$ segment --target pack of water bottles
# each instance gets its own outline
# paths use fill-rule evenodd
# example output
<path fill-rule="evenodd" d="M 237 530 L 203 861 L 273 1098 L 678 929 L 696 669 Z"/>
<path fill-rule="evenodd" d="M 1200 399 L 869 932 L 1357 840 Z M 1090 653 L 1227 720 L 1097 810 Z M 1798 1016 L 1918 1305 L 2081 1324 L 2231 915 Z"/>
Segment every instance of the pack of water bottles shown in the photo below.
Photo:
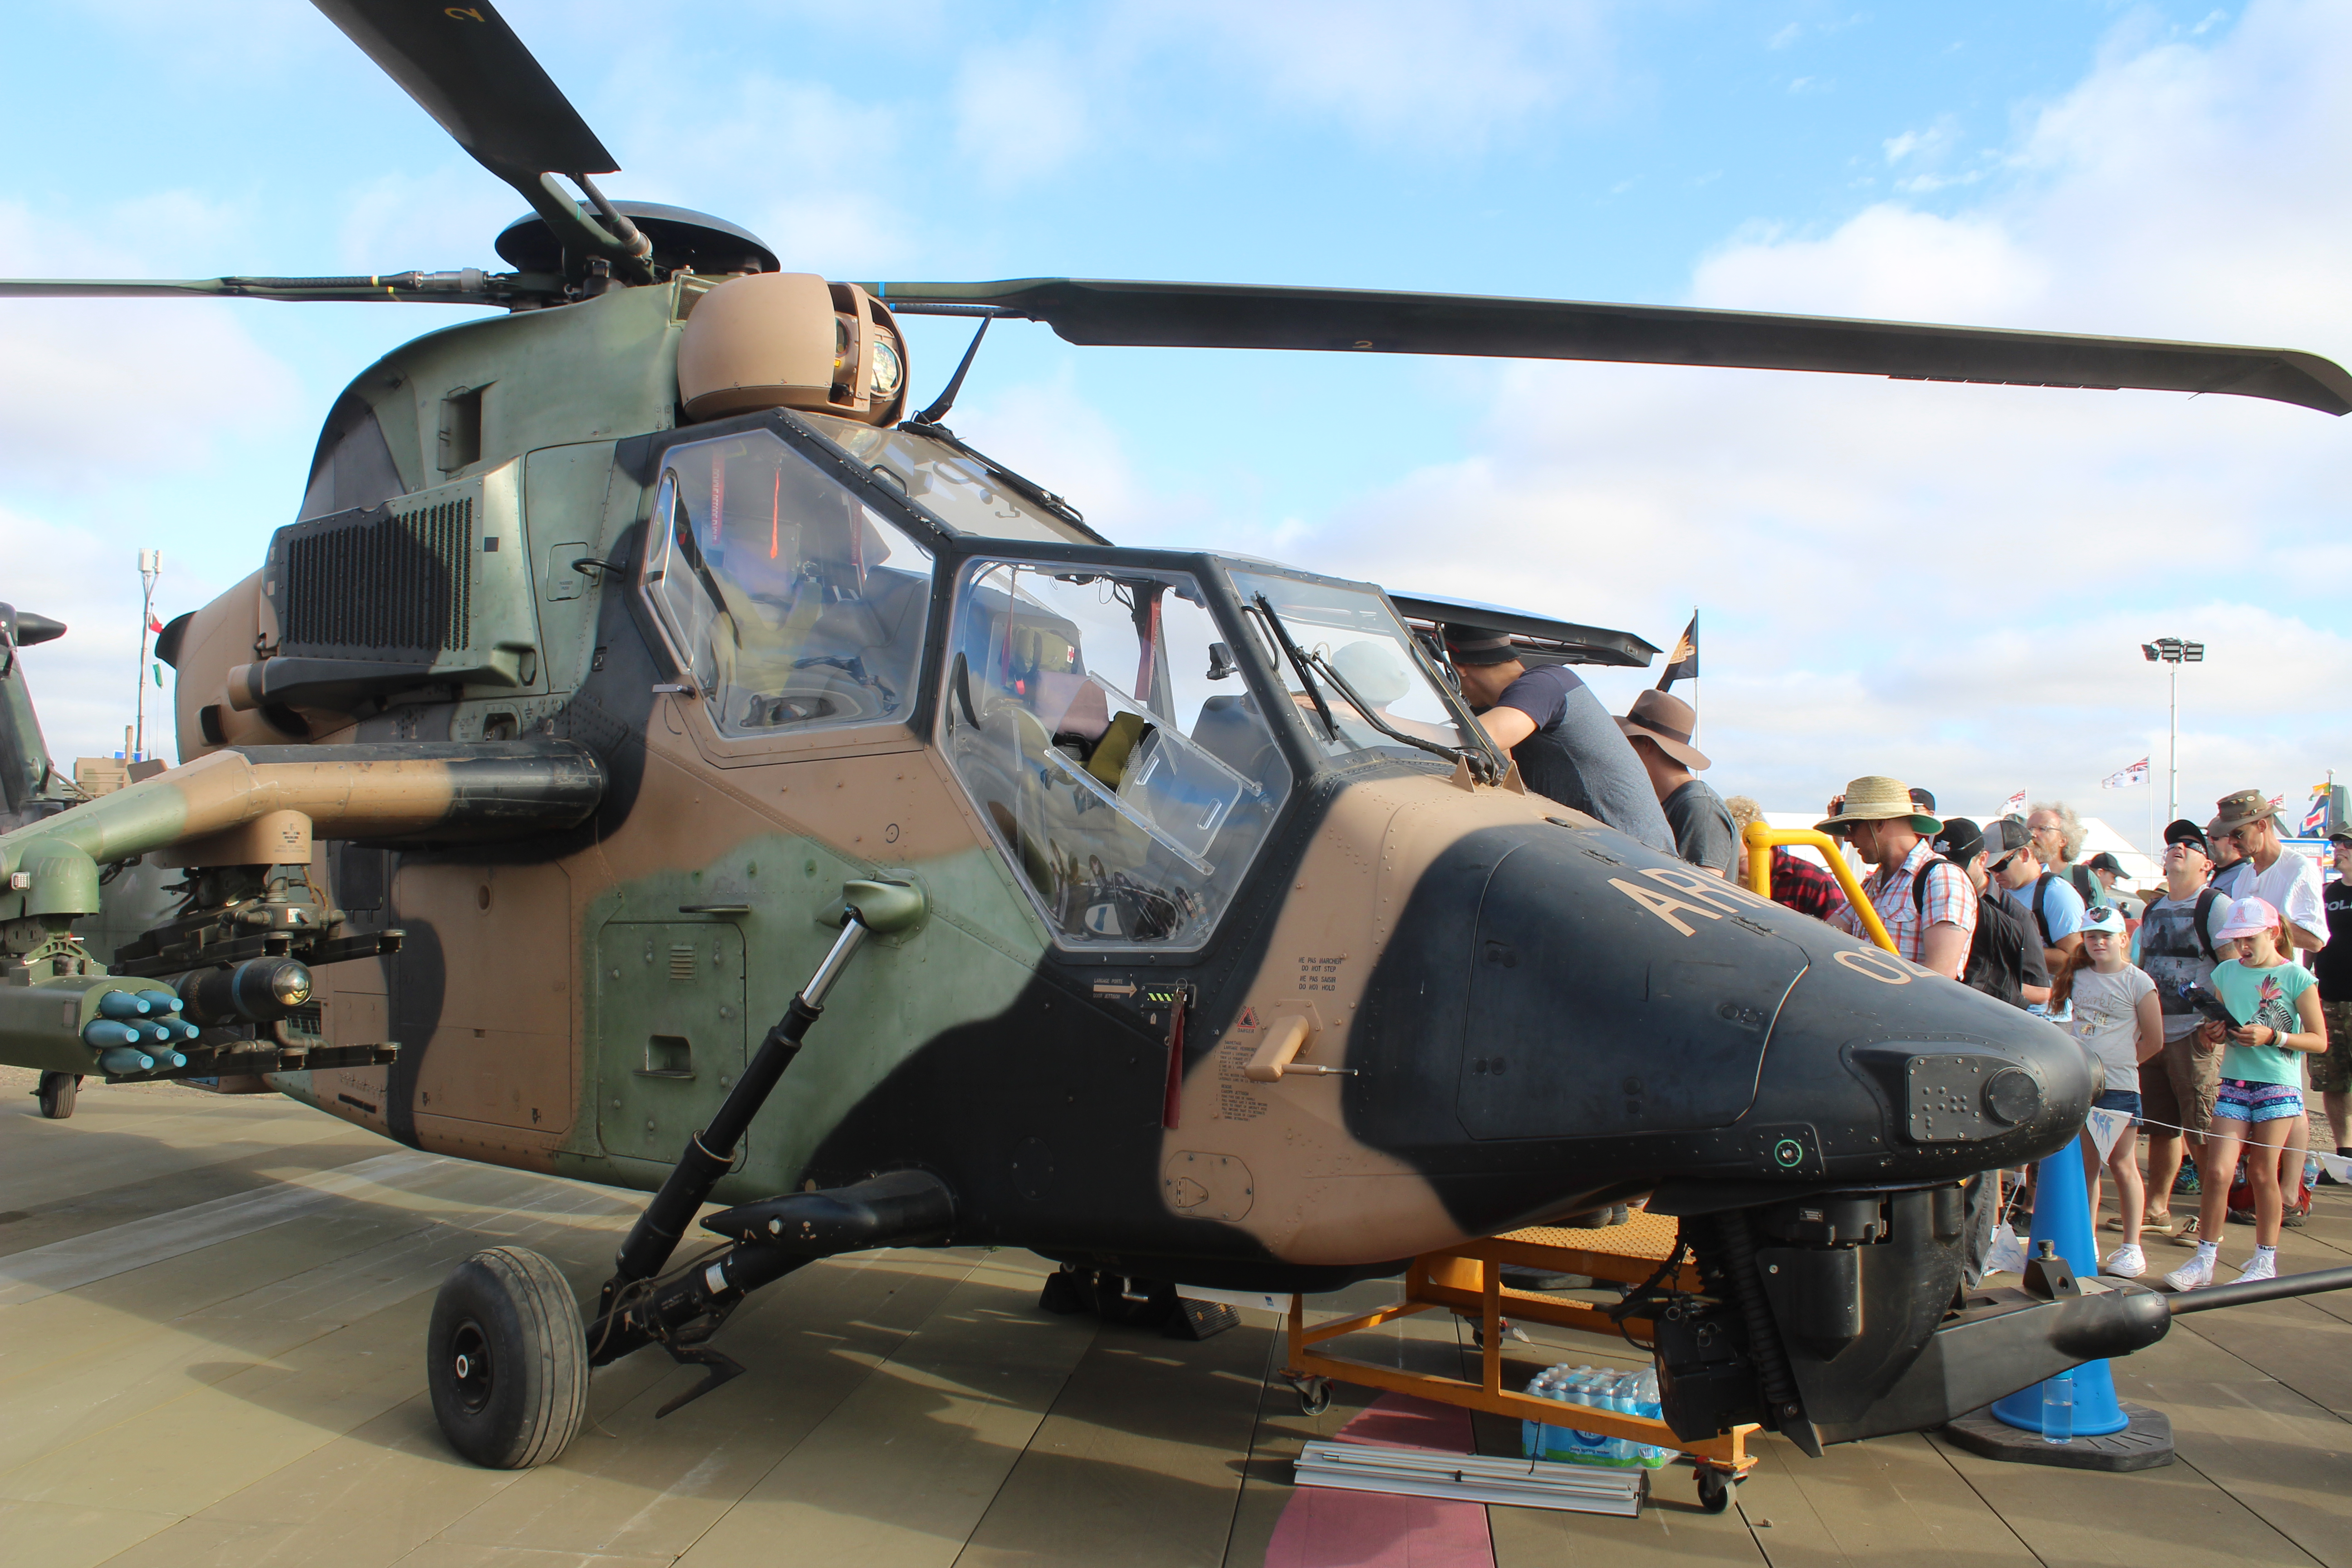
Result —
<path fill-rule="evenodd" d="M 1657 1376 L 1653 1368 L 1631 1371 L 1562 1363 L 1538 1373 L 1525 1388 L 1528 1395 L 1568 1405 L 1580 1405 L 1652 1419 L 1662 1419 Z M 1675 1450 L 1589 1432 L 1570 1426 L 1522 1421 L 1523 1458 L 1614 1468 L 1660 1468 L 1673 1459 Z"/>

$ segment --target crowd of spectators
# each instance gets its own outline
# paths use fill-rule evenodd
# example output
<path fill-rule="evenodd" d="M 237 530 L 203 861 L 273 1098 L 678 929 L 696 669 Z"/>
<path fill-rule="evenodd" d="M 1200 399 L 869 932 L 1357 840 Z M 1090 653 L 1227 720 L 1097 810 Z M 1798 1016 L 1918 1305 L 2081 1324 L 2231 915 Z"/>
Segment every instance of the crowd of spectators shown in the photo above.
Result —
<path fill-rule="evenodd" d="M 2325 1147 L 2345 1155 L 2352 1099 L 2352 830 L 2331 835 L 2336 878 L 2324 885 L 2310 859 L 2288 848 L 2275 805 L 2252 788 L 2224 796 L 2205 826 L 2182 818 L 2165 829 L 2161 883 L 2131 890 L 2114 854 L 2079 858 L 2086 834 L 2078 814 L 2060 801 L 1983 823 L 1938 816 L 1934 795 L 1883 774 L 1853 779 L 1815 826 L 1843 847 L 1846 877 L 1783 846 L 1771 847 L 1765 877 L 1757 879 L 1747 831 L 1764 818 L 1752 797 L 1722 798 L 1700 777 L 1711 760 L 1695 746 L 1696 710 L 1664 689 L 1643 691 L 1614 725 L 1579 678 L 1559 667 L 1527 668 L 1509 636 L 1450 626 L 1446 643 L 1465 693 L 1531 789 L 1858 937 L 1885 940 L 1904 958 L 2042 1017 L 2071 1034 L 2099 1064 L 2097 1108 L 2126 1123 L 2104 1152 L 2087 1130 L 2083 1151 L 2095 1211 L 2106 1176 L 2116 1183 L 2118 1243 L 2102 1270 L 2132 1279 L 2149 1271 L 2143 1238 L 2154 1235 L 2191 1251 L 2164 1279 L 2177 1290 L 2211 1283 L 2226 1224 L 2251 1224 L 2256 1245 L 2238 1280 L 2273 1278 L 2280 1229 L 2301 1225 L 2309 1212 L 2307 1088 L 2322 1096 Z M 1970 1192 L 1971 1222 L 2002 1207 L 2000 1174 L 1990 1172 Z M 2199 1213 L 2175 1219 L 2172 1196 L 2197 1197 Z M 2145 1180 L 2137 1144 L 2147 1137 Z"/>
<path fill-rule="evenodd" d="M 2165 830 L 2161 883 L 2133 891 L 2112 854 L 2077 861 L 2084 835 L 2079 817 L 2061 802 L 1983 823 L 1937 816 L 1933 795 L 1885 775 L 1854 779 L 1816 826 L 1842 844 L 1877 924 L 1901 956 L 2044 1017 L 2072 1035 L 2097 1059 L 2102 1083 L 2094 1107 L 2129 1120 L 2103 1156 L 2087 1131 L 2083 1149 L 2095 1209 L 2105 1176 L 2116 1181 L 2118 1211 L 2105 1225 L 2121 1234 L 2102 1271 L 2132 1279 L 2150 1271 L 2143 1239 L 2158 1237 L 2191 1252 L 2163 1278 L 2177 1291 L 2212 1283 L 2228 1223 L 2251 1225 L 2254 1247 L 2237 1280 L 2273 1278 L 2280 1229 L 2302 1225 L 2309 1211 L 2311 1121 L 2305 1094 L 2316 1090 L 2324 1114 L 2322 1148 L 2346 1154 L 2352 1098 L 2352 829 L 2333 834 L 2334 880 L 2288 847 L 2276 807 L 2254 789 L 2223 797 L 2211 822 L 2175 821 Z M 1778 900 L 1861 937 L 1871 935 L 1863 916 L 1820 866 L 1774 848 L 1769 892 Z M 1761 817 L 1754 801 L 1738 795 L 1726 805 L 1741 829 Z M 2173 1195 L 2195 1197 L 2198 1213 L 2175 1218 Z M 2143 1179 L 2137 1143 L 2144 1131 L 2149 1147 Z M 1738 874 L 1748 876 L 1744 842 Z"/>

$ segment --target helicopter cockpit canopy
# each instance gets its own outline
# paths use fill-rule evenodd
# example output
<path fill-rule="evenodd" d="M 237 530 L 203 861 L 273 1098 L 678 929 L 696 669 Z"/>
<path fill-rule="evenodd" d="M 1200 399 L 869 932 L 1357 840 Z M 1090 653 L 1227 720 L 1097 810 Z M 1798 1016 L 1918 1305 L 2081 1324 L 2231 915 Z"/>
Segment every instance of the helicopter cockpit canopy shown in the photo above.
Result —
<path fill-rule="evenodd" d="M 1185 571 L 977 558 L 961 572 L 941 720 L 943 749 L 1059 940 L 1075 946 L 1198 947 L 1234 894 L 1291 789 L 1292 779 L 1260 700 L 1235 663 L 1198 578 Z"/>
<path fill-rule="evenodd" d="M 708 698 L 714 724 L 724 735 L 758 737 L 791 728 L 906 720 L 911 705 L 926 621 L 932 558 L 929 550 L 866 506 L 772 433 L 758 430 L 670 447 L 657 489 L 640 590 L 677 662 Z"/>
<path fill-rule="evenodd" d="M 1122 563 L 1034 562 L 979 556 L 960 571 L 940 720 L 942 749 L 1060 942 L 1074 947 L 1196 948 L 1233 900 L 1295 784 L 1276 731 L 1292 713 L 1322 755 L 1339 767 L 1379 760 L 1454 763 L 1457 750 L 1479 748 L 1459 707 L 1376 590 L 1326 580 L 1234 566 L 1224 569 L 1270 684 L 1234 657 L 1200 577 L 1181 569 Z"/>

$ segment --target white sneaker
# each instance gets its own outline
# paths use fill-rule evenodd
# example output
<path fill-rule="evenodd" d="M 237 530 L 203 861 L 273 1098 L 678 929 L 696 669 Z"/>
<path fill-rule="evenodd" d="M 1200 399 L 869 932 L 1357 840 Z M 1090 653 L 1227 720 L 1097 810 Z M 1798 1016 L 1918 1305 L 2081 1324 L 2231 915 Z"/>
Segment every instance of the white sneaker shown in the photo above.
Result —
<path fill-rule="evenodd" d="M 2269 1248 L 2258 1248 L 2253 1257 L 2240 1272 L 2235 1282 L 2242 1283 L 2272 1279 L 2277 1277 L 2275 1250 Z"/>
<path fill-rule="evenodd" d="M 2136 1243 L 2126 1243 L 2116 1249 L 2107 1258 L 2100 1271 L 2107 1275 L 2127 1279 L 2137 1279 L 2147 1272 L 2147 1266 L 2142 1247 Z"/>
<path fill-rule="evenodd" d="M 2191 1259 L 2164 1276 L 2164 1283 L 2173 1291 L 2183 1292 L 2210 1285 L 2215 1260 L 2204 1255 L 2201 1250 Z"/>

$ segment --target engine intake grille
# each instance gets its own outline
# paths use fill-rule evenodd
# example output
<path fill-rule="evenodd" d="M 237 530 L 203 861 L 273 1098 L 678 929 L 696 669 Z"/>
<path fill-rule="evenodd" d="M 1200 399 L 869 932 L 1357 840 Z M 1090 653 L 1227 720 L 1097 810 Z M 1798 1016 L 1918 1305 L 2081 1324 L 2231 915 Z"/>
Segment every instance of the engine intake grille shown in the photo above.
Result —
<path fill-rule="evenodd" d="M 470 637 L 474 500 L 461 498 L 400 511 L 395 503 L 355 521 L 328 520 L 290 528 L 278 578 L 285 653 L 317 656 L 357 650 L 426 657 L 466 649 Z"/>

